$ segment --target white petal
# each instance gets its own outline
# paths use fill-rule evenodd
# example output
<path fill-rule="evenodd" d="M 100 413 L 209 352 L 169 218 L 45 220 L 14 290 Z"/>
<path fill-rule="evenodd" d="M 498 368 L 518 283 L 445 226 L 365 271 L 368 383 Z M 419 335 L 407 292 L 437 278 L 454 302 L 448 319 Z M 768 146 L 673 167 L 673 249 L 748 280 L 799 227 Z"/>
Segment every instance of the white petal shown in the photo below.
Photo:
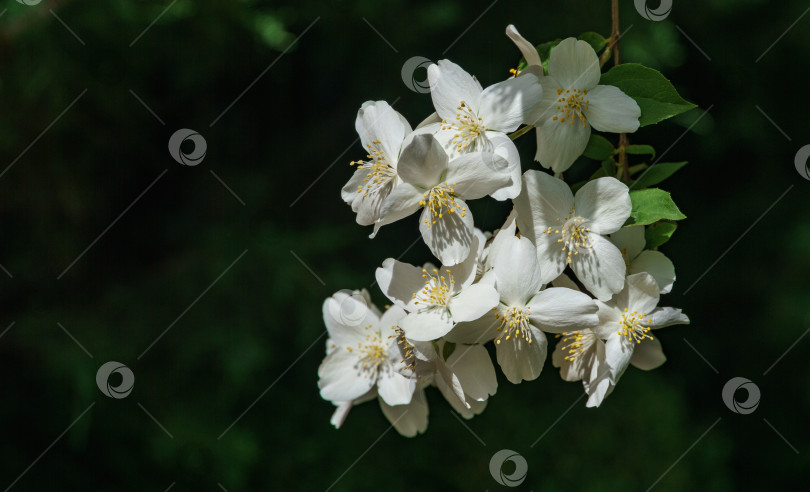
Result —
<path fill-rule="evenodd" d="M 497 389 L 497 381 L 494 367 L 486 348 L 482 345 L 458 345 L 447 360 L 447 367 L 456 374 L 465 394 L 475 400 L 484 402 L 490 395 L 494 395 Z"/>
<path fill-rule="evenodd" d="M 497 256 L 492 259 L 497 283 L 497 287 L 500 298 L 506 305 L 524 304 L 539 291 L 542 285 L 541 271 L 538 263 L 536 249 L 529 239 L 523 237 L 519 238 L 513 235 L 507 238 L 497 252 Z"/>
<path fill-rule="evenodd" d="M 636 311 L 640 314 L 646 313 L 650 315 L 657 306 L 659 299 L 659 289 L 658 285 L 653 277 L 646 273 L 637 273 L 627 277 L 625 288 L 617 295 L 616 300 L 617 305 L 621 308 L 626 308 L 630 311 Z"/>
<path fill-rule="evenodd" d="M 583 124 L 579 119 L 562 121 L 549 118 L 544 121 L 538 122 L 537 131 L 537 150 L 535 158 L 543 167 L 552 169 L 556 174 L 566 171 L 585 150 L 591 134 L 590 127 L 587 123 Z"/>
<path fill-rule="evenodd" d="M 455 293 L 459 292 L 473 283 L 477 272 L 477 266 L 478 252 L 480 248 L 480 239 L 477 232 L 481 232 L 474 228 L 470 247 L 470 251 L 467 257 L 461 263 L 448 267 L 443 266 L 440 270 L 444 271 L 449 270 L 453 278 L 453 284 L 452 292 Z M 494 280 L 489 284 L 494 286 Z"/>
<path fill-rule="evenodd" d="M 638 255 L 631 263 L 630 267 L 629 274 L 644 272 L 651 274 L 654 278 L 659 286 L 661 294 L 665 294 L 670 292 L 676 279 L 674 267 L 672 261 L 659 251 L 655 251 L 647 250 Z M 634 227 L 628 228 L 633 229 Z"/>
<path fill-rule="evenodd" d="M 399 321 L 407 315 L 403 308 L 397 305 L 394 305 L 389 307 L 381 317 L 378 325 L 380 330 L 380 334 L 383 340 L 386 340 L 395 335 L 395 329 Z"/>
<path fill-rule="evenodd" d="M 415 389 L 416 380 L 405 376 L 393 370 L 387 370 L 379 374 L 377 382 L 378 392 L 379 396 L 389 405 L 404 405 L 410 403 Z"/>
<path fill-rule="evenodd" d="M 617 133 L 634 133 L 639 127 L 639 119 L 641 115 L 641 111 L 635 100 L 628 96 L 616 87 L 607 85 L 600 85 L 588 91 L 587 97 L 589 101 L 587 108 L 583 111 L 587 120 L 597 131 Z"/>
<path fill-rule="evenodd" d="M 325 358 L 318 371 L 320 392 L 322 398 L 332 401 L 339 402 L 354 400 L 369 391 L 375 385 L 375 379 L 366 374 L 360 372 L 358 353 L 350 352 L 345 348 L 338 348 Z"/>
<path fill-rule="evenodd" d="M 478 199 L 507 186 L 511 184 L 511 174 L 508 161 L 499 155 L 489 152 L 474 152 L 460 155 L 449 163 L 445 180 L 452 189 L 454 195 L 463 199 Z"/>
<path fill-rule="evenodd" d="M 413 299 L 413 294 L 422 289 L 425 285 L 425 280 L 422 276 L 422 269 L 409 264 L 397 261 L 392 258 L 388 258 L 383 263 L 382 267 L 378 268 L 375 273 L 375 277 L 381 290 L 395 305 L 405 309 L 414 310 Z"/>
<path fill-rule="evenodd" d="M 480 318 L 469 322 L 463 322 L 457 323 L 453 329 L 445 336 L 445 340 L 455 343 L 482 344 L 494 339 L 498 333 L 497 329 L 500 325 L 500 321 L 494 316 L 494 310 Z"/>
<path fill-rule="evenodd" d="M 557 241 L 557 236 L 542 233 L 536 238 L 535 243 L 541 274 L 541 280 L 544 285 L 560 276 L 564 270 L 567 263 L 567 259 L 566 252 Z"/>
<path fill-rule="evenodd" d="M 339 429 L 345 421 L 346 418 L 353 405 L 353 401 L 348 401 L 339 403 L 332 416 L 330 419 L 330 423 L 337 429 Z"/>
<path fill-rule="evenodd" d="M 486 135 L 492 145 L 493 153 L 505 159 L 507 163 L 507 170 L 509 174 L 511 182 L 507 185 L 490 194 L 496 200 L 501 201 L 515 198 L 520 192 L 522 187 L 520 155 L 513 141 L 506 134 L 495 132 L 487 132 Z M 496 160 L 493 159 L 493 165 Z"/>
<path fill-rule="evenodd" d="M 545 335 L 538 329 L 530 326 L 532 337 L 531 345 L 520 337 L 516 337 L 509 340 L 502 340 L 496 347 L 497 360 L 504 374 L 510 382 L 517 384 L 525 380 L 535 380 L 541 372 L 547 355 L 547 341 Z"/>
<path fill-rule="evenodd" d="M 613 301 L 606 303 L 599 301 L 595 301 L 598 308 L 597 315 L 599 319 L 599 324 L 593 330 L 599 339 L 607 339 L 618 332 L 619 330 L 622 318 L 622 311 L 617 307 Z"/>
<path fill-rule="evenodd" d="M 406 437 L 413 437 L 426 431 L 428 423 L 428 405 L 425 397 L 424 390 L 421 388 L 415 392 L 411 401 L 408 405 L 401 405 L 393 406 L 387 405 L 380 397 L 379 402 L 383 413 L 389 421 L 400 434 Z"/>
<path fill-rule="evenodd" d="M 474 415 L 472 404 L 480 403 L 475 400 L 471 399 L 467 403 L 466 398 L 462 391 L 461 396 L 460 396 L 454 392 L 454 391 L 443 378 L 439 377 L 434 380 L 434 383 L 446 400 L 456 412 L 466 419 L 471 419 Z M 460 382 L 457 387 L 460 391 Z"/>
<path fill-rule="evenodd" d="M 531 113 L 541 101 L 543 88 L 537 76 L 529 72 L 525 72 L 520 75 L 492 85 L 486 88 L 481 94 L 480 105 L 477 115 L 482 119 L 486 129 L 508 133 L 514 131 L 522 124 L 528 121 Z"/>
<path fill-rule="evenodd" d="M 469 286 L 451 299 L 449 305 L 454 321 L 459 322 L 472 321 L 480 318 L 498 304 L 499 299 L 498 292 L 490 285 L 480 283 Z"/>
<path fill-rule="evenodd" d="M 646 244 L 645 235 L 645 228 L 641 226 L 631 226 L 629 227 L 621 227 L 616 231 L 610 235 L 611 242 L 619 248 L 628 262 L 632 261 L 643 251 Z"/>
<path fill-rule="evenodd" d="M 571 266 L 577 277 L 583 284 L 586 289 L 598 299 L 604 301 L 608 300 L 623 288 L 626 271 L 626 265 L 621 253 L 616 246 L 603 237 L 597 234 L 589 234 L 590 248 L 579 249 L 579 254 L 572 256 Z"/>
<path fill-rule="evenodd" d="M 365 327 L 371 324 L 377 325 L 378 317 L 370 310 L 366 301 L 362 294 L 344 290 L 336 293 L 325 301 L 322 307 L 323 318 L 332 343 L 339 346 L 353 345 L 358 341 L 365 338 Z"/>
<path fill-rule="evenodd" d="M 522 234 L 532 239 L 536 237 L 549 226 L 558 225 L 557 219 L 567 217 L 574 203 L 574 197 L 568 185 L 563 181 L 541 171 L 529 170 L 523 174 L 523 188 L 519 196 L 513 200 L 517 216 L 517 224 Z"/>
<path fill-rule="evenodd" d="M 416 312 L 412 313 L 400 320 L 399 325 L 403 330 L 407 338 L 419 341 L 429 341 L 439 339 L 450 331 L 454 325 L 452 318 L 449 314 L 436 312 Z"/>
<path fill-rule="evenodd" d="M 419 229 L 425 242 L 433 254 L 446 266 L 451 266 L 463 261 L 468 257 L 473 237 L 473 218 L 464 201 L 460 199 L 455 199 L 456 206 L 452 214 L 447 209 L 443 210 L 441 217 L 432 215 L 429 208 L 425 207 L 420 219 Z"/>
<path fill-rule="evenodd" d="M 448 60 L 440 60 L 437 65 L 428 66 L 428 76 L 433 103 L 437 113 L 442 119 L 454 120 L 457 112 L 457 108 L 462 101 L 471 106 L 475 111 L 478 107 L 481 93 L 483 89 L 476 79 L 456 64 Z"/>
<path fill-rule="evenodd" d="M 541 60 L 539 55 L 534 46 L 528 41 L 520 35 L 515 26 L 510 24 L 506 29 L 506 35 L 510 38 L 520 51 L 528 65 L 541 65 Z"/>
<path fill-rule="evenodd" d="M 417 125 L 416 130 L 418 130 L 430 125 L 435 125 L 441 123 L 442 119 L 438 114 L 439 113 L 434 112 Z"/>
<path fill-rule="evenodd" d="M 603 177 L 588 182 L 576 193 L 575 200 L 576 214 L 589 219 L 587 226 L 593 232 L 599 234 L 608 234 L 617 231 L 628 219 L 632 209 L 628 186 L 613 177 Z"/>
<path fill-rule="evenodd" d="M 679 324 L 689 324 L 690 322 L 689 318 L 679 309 L 668 307 L 656 308 L 648 317 L 652 320 L 651 327 L 652 329 L 656 329 Z"/>
<path fill-rule="evenodd" d="M 553 333 L 563 333 L 596 326 L 598 322 L 597 311 L 597 306 L 591 297 L 579 291 L 560 287 L 553 287 L 544 290 L 532 298 L 528 305 L 531 311 L 530 322 L 539 329 Z"/>
<path fill-rule="evenodd" d="M 587 42 L 568 37 L 552 49 L 548 66 L 549 75 L 557 79 L 563 87 L 571 89 L 575 88 L 589 90 L 596 87 L 601 77 L 601 71 L 598 58 L 594 50 Z"/>
<path fill-rule="evenodd" d="M 538 77 L 543 88 L 541 100 L 530 113 L 527 118 L 528 122 L 536 126 L 541 126 L 542 123 L 556 115 L 559 116 L 561 112 L 557 108 L 559 96 L 557 92 L 560 89 L 564 89 L 554 77 L 540 75 L 541 69 L 532 70 Z M 530 66 L 527 70 L 532 69 Z"/>
<path fill-rule="evenodd" d="M 652 340 L 645 340 L 641 343 L 637 345 L 630 360 L 631 365 L 643 370 L 651 370 L 661 366 L 666 361 L 666 357 L 663 352 L 660 342 L 656 337 Z"/>
<path fill-rule="evenodd" d="M 397 181 L 395 177 L 387 180 L 384 184 L 373 185 L 369 189 L 367 180 L 369 172 L 367 169 L 357 169 L 350 180 L 341 190 L 341 196 L 345 202 L 351 205 L 353 211 L 357 214 L 356 219 L 357 223 L 361 225 L 371 225 L 380 218 L 381 214 L 382 205 L 393 189 Z"/>
<path fill-rule="evenodd" d="M 361 107 L 356 118 L 355 127 L 365 150 L 369 151 L 369 146 L 376 147 L 380 146 L 388 162 L 395 166 L 397 161 L 401 145 L 406 135 L 412 131 L 408 122 L 385 101 L 367 101 Z"/>
<path fill-rule="evenodd" d="M 447 154 L 436 139 L 432 135 L 425 134 L 415 136 L 409 144 L 403 150 L 398 165 L 397 171 L 400 178 L 405 182 L 423 189 L 429 189 L 439 183 L 441 176 L 447 172 L 448 158 Z"/>
<path fill-rule="evenodd" d="M 383 203 L 380 212 L 380 218 L 374 223 L 374 230 L 370 237 L 374 237 L 377 233 L 380 227 L 394 222 L 411 215 L 420 208 L 420 202 L 423 197 L 423 193 L 412 185 L 405 183 L 400 183 L 388 196 Z"/>
<path fill-rule="evenodd" d="M 605 352 L 606 362 L 609 367 L 611 380 L 615 385 L 628 366 L 637 343 L 629 341 L 625 336 L 615 333 L 608 338 L 605 343 Z"/>

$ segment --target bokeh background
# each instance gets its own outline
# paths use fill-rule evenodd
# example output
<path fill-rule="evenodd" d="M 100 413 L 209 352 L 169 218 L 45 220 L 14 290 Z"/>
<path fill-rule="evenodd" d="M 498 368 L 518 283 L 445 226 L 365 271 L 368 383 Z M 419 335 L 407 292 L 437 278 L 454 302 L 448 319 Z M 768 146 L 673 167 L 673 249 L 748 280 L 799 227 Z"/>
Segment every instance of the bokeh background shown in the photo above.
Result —
<path fill-rule="evenodd" d="M 0 330 L 0 486 L 15 491 L 69 490 L 128 491 L 213 490 L 506 490 L 490 477 L 489 458 L 499 449 L 510 448 L 527 458 L 529 475 L 519 490 L 754 490 L 806 487 L 810 452 L 810 337 L 804 337 L 810 325 L 810 184 L 794 168 L 794 155 L 810 141 L 806 116 L 810 23 L 805 0 L 677 0 L 667 21 L 642 19 L 629 0 L 621 1 L 622 61 L 639 61 L 664 72 L 686 98 L 703 108 L 633 134 L 631 142 L 652 144 L 670 160 L 691 162 L 665 185 L 688 218 L 662 250 L 675 262 L 679 279 L 665 304 L 683 307 L 693 324 L 660 332 L 669 361 L 655 372 L 629 371 L 601 409 L 585 409 L 580 385 L 562 382 L 549 362 L 539 380 L 514 386 L 499 376 L 500 387 L 484 414 L 462 425 L 436 391 L 431 391 L 428 433 L 412 440 L 396 435 L 374 402 L 355 408 L 339 432 L 328 424 L 333 407 L 318 397 L 316 370 L 323 355 L 322 301 L 338 289 L 368 287 L 379 304 L 385 299 L 371 287 L 375 267 L 391 255 L 416 264 L 431 259 L 418 237 L 415 217 L 387 227 L 372 242 L 338 194 L 352 170 L 347 163 L 364 155 L 354 132 L 354 115 L 363 101 L 387 99 L 415 125 L 432 111 L 429 96 L 408 90 L 399 73 L 409 57 L 451 58 L 488 85 L 506 77 L 520 55 L 502 32 L 510 22 L 535 43 L 594 30 L 609 35 L 609 1 L 367 0 L 354 2 L 233 0 L 116 1 L 44 1 L 30 6 L 8 0 L 0 8 L 0 166 Z M 135 375 L 134 391 L 124 399 L 105 398 L 95 385 L 96 369 L 110 359 L 128 365 Z M 168 138 L 179 128 L 196 129 L 207 141 L 207 155 L 198 167 L 181 166 L 167 153 Z M 734 414 L 721 400 L 722 386 L 735 376 L 748 377 L 761 389 L 761 405 L 749 415 Z M 506 214 L 506 205 L 483 199 L 472 208 L 479 227 L 496 228 Z M 535 168 L 533 136 L 518 140 L 526 167 Z M 575 172 L 588 173 L 599 164 L 582 161 Z"/>

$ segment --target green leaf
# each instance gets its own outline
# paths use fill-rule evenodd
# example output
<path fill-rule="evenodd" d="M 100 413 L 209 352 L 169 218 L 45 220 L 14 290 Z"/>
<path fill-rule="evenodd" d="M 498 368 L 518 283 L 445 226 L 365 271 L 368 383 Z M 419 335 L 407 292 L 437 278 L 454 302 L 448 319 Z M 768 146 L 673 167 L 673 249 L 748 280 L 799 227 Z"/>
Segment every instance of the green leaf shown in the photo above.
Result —
<path fill-rule="evenodd" d="M 655 155 L 655 150 L 652 146 L 648 145 L 629 145 L 625 147 L 625 153 L 633 155 L 651 155 L 653 159 Z"/>
<path fill-rule="evenodd" d="M 616 166 L 615 162 L 611 159 L 606 159 L 601 162 L 601 167 L 604 171 L 606 176 L 616 176 Z"/>
<path fill-rule="evenodd" d="M 595 51 L 598 52 L 602 50 L 607 44 L 608 40 L 601 35 L 597 33 L 593 32 L 585 32 L 580 35 L 577 39 L 585 41 L 592 46 Z"/>
<path fill-rule="evenodd" d="M 606 159 L 615 154 L 615 150 L 610 141 L 603 137 L 592 133 L 583 154 L 586 157 L 595 160 L 601 161 Z"/>
<path fill-rule="evenodd" d="M 684 160 L 683 162 L 665 163 L 659 163 L 652 166 L 643 173 L 632 185 L 633 189 L 642 189 L 659 183 L 669 177 L 682 167 L 688 163 Z"/>
<path fill-rule="evenodd" d="M 444 346 L 442 348 L 442 356 L 444 360 L 446 360 L 451 356 L 457 346 L 453 343 L 451 342 L 445 342 Z"/>
<path fill-rule="evenodd" d="M 641 190 L 631 191 L 630 196 L 632 204 L 631 218 L 634 219 L 633 225 L 648 225 L 663 219 L 674 220 L 680 220 L 686 218 L 674 203 L 669 193 L 663 190 L 656 188 L 650 188 Z"/>
<path fill-rule="evenodd" d="M 600 84 L 616 86 L 637 102 L 641 110 L 640 126 L 644 126 L 657 123 L 666 119 L 693 109 L 696 105 L 685 100 L 679 95 L 673 85 L 658 71 L 633 63 L 628 63 L 615 66 L 602 75 Z"/>
<path fill-rule="evenodd" d="M 677 228 L 677 224 L 672 222 L 661 222 L 648 227 L 645 232 L 646 244 L 646 249 L 655 249 L 662 245 L 671 239 L 671 237 Z"/>

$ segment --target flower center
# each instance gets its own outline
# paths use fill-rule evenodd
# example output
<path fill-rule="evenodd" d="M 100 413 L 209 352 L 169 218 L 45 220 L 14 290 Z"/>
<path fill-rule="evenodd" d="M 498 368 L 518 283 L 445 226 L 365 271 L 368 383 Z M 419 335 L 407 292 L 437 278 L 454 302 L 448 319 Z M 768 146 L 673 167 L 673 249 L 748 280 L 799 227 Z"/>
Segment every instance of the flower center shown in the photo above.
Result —
<path fill-rule="evenodd" d="M 373 325 L 369 325 L 364 328 L 367 332 L 364 342 L 358 342 L 356 348 L 349 346 L 346 347 L 349 352 L 356 353 L 358 360 L 355 367 L 361 371 L 365 377 L 372 378 L 376 378 L 379 372 L 380 366 L 385 362 L 388 357 L 388 347 L 376 330 L 373 330 Z"/>
<path fill-rule="evenodd" d="M 589 329 L 584 331 L 565 332 L 560 335 L 556 335 L 557 338 L 562 337 L 560 350 L 568 353 L 564 358 L 566 361 L 573 362 L 580 356 L 590 349 L 596 339 L 594 333 Z"/>
<path fill-rule="evenodd" d="M 455 189 L 445 181 L 429 190 L 423 194 L 423 200 L 420 200 L 419 205 L 425 207 L 430 211 L 424 222 L 429 229 L 435 223 L 437 219 L 441 219 L 445 210 L 450 214 L 458 212 L 462 217 L 466 216 L 466 208 L 457 206 L 454 195 Z"/>
<path fill-rule="evenodd" d="M 619 329 L 617 333 L 626 337 L 629 341 L 639 343 L 645 339 L 653 340 L 653 337 L 649 334 L 650 328 L 649 326 L 653 321 L 647 317 L 647 313 L 640 314 L 636 311 L 630 312 L 625 307 L 621 320 Z"/>
<path fill-rule="evenodd" d="M 594 247 L 590 235 L 591 229 L 584 226 L 588 219 L 581 216 L 575 215 L 575 208 L 571 206 L 571 210 L 567 217 L 559 218 L 555 220 L 561 224 L 558 228 L 549 227 L 542 232 L 546 234 L 553 234 L 561 236 L 557 239 L 557 243 L 561 244 L 563 251 L 567 251 L 567 263 L 571 264 L 573 256 L 579 255 L 579 250 Z"/>
<path fill-rule="evenodd" d="M 467 150 L 473 151 L 478 149 L 479 144 L 483 144 L 486 138 L 484 133 L 487 129 L 483 124 L 482 118 L 478 117 L 465 101 L 461 101 L 457 109 L 458 113 L 456 114 L 455 121 L 442 120 L 442 130 L 456 130 L 451 144 L 456 147 L 456 152 L 461 152 Z"/>
<path fill-rule="evenodd" d="M 403 357 L 402 364 L 404 365 L 403 370 L 414 371 L 415 369 L 417 359 L 414 351 L 414 347 L 406 338 L 402 328 L 396 326 L 394 327 L 395 334 L 390 336 L 394 338 L 399 347 Z"/>
<path fill-rule="evenodd" d="M 530 307 L 520 307 L 512 306 L 510 307 L 500 307 L 500 312 L 496 312 L 495 318 L 500 320 L 500 325 L 497 330 L 500 334 L 495 340 L 495 344 L 500 344 L 502 340 L 506 340 L 522 338 L 531 345 L 532 341 L 532 335 L 529 326 Z M 496 306 L 493 310 L 499 310 Z"/>
<path fill-rule="evenodd" d="M 381 148 L 381 141 L 377 140 L 367 145 L 369 152 L 367 156 L 368 161 L 353 161 L 349 164 L 353 167 L 356 163 L 358 169 L 363 169 L 368 170 L 367 177 L 363 180 L 366 186 L 358 185 L 357 190 L 358 193 L 363 193 L 365 197 L 376 192 L 390 181 L 396 175 L 396 171 L 390 164 L 387 158 Z"/>
<path fill-rule="evenodd" d="M 452 274 L 449 269 L 445 270 L 444 274 L 440 274 L 439 270 L 433 269 L 431 274 L 426 269 L 422 269 L 422 276 L 425 280 L 425 286 L 418 292 L 411 296 L 415 300 L 414 304 L 420 307 L 419 312 L 423 312 L 438 309 L 446 310 L 448 302 L 452 296 L 455 282 Z"/>
<path fill-rule="evenodd" d="M 586 128 L 586 118 L 583 112 L 589 109 L 589 100 L 584 98 L 588 94 L 588 90 L 570 89 L 565 90 L 561 89 L 557 89 L 558 98 L 556 108 L 562 115 L 555 115 L 552 119 L 561 123 L 569 122 L 573 125 L 578 118 L 581 121 L 583 128 Z"/>

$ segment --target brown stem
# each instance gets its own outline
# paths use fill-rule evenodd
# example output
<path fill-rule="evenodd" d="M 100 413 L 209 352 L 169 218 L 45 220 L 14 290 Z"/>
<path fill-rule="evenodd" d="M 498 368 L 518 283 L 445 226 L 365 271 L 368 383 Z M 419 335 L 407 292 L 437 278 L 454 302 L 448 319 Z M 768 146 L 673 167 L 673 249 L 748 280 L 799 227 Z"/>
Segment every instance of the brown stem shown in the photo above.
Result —
<path fill-rule="evenodd" d="M 611 0 L 611 21 L 612 26 L 611 33 L 612 47 L 614 59 L 614 66 L 618 66 L 621 63 L 620 58 L 619 39 L 620 35 L 619 28 L 619 17 L 618 0 Z M 630 183 L 630 176 L 626 148 L 629 144 L 629 140 L 626 133 L 621 133 L 619 137 L 618 154 L 618 164 L 623 181 Z"/>

